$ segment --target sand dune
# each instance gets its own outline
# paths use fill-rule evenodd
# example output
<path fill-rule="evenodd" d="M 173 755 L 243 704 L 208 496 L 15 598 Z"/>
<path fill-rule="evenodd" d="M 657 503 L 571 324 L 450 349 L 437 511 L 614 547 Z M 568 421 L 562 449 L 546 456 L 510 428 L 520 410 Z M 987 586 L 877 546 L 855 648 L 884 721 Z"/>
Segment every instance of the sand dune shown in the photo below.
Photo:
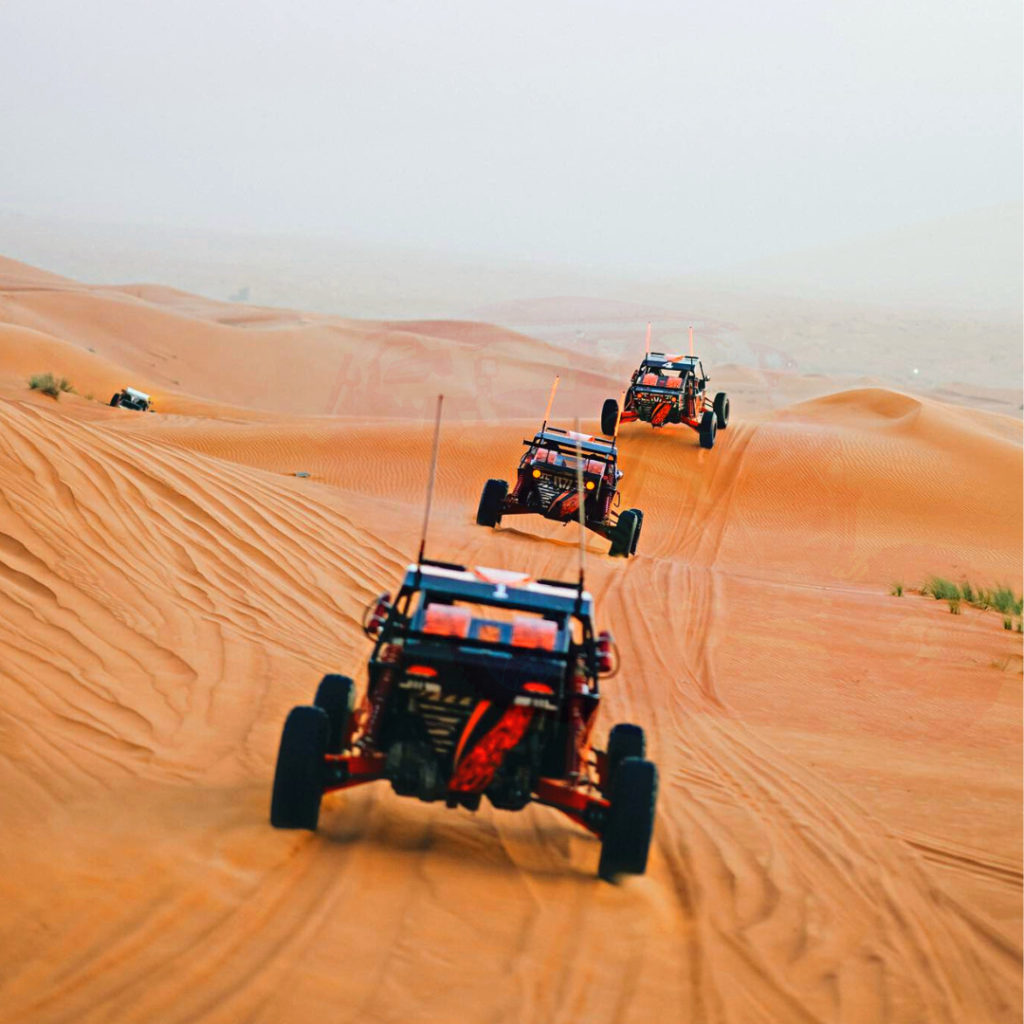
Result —
<path fill-rule="evenodd" d="M 275 325 L 232 326 L 216 320 L 234 308 L 146 288 L 109 294 L 66 288 L 0 297 L 0 492 L 0 934 L 2 1018 L 12 1022 L 405 1020 L 781 1022 L 1017 1021 L 1021 998 L 1021 643 L 993 611 L 951 615 L 940 601 L 887 593 L 896 578 L 913 587 L 932 572 L 1021 586 L 1021 424 L 878 388 L 860 388 L 750 415 L 741 406 L 713 452 L 701 451 L 693 434 L 628 425 L 622 432 L 623 499 L 648 514 L 637 559 L 613 563 L 591 538 L 587 581 L 622 648 L 624 671 L 607 685 L 602 730 L 620 719 L 644 723 L 663 783 L 649 874 L 616 887 L 596 882 L 597 843 L 548 810 L 458 812 L 395 797 L 383 783 L 327 800 L 317 835 L 274 832 L 266 822 L 270 778 L 282 719 L 328 669 L 359 673 L 368 648 L 358 624 L 364 602 L 393 585 L 415 549 L 430 445 L 429 406 L 439 387 L 451 392 L 429 548 L 438 557 L 559 577 L 574 574 L 575 532 L 519 519 L 491 532 L 472 524 L 483 479 L 509 474 L 534 423 L 504 393 L 543 397 L 554 357 L 566 365 L 565 409 L 604 393 L 606 380 L 573 375 L 572 355 L 486 326 L 420 323 L 305 328 L 280 310 Z M 159 393 L 164 414 L 128 414 L 70 394 L 57 402 L 25 389 L 27 367 L 71 373 L 92 388 L 127 375 Z M 352 408 L 326 416 L 343 346 L 352 358 Z M 170 364 L 183 382 L 235 368 L 204 391 L 169 388 Z M 416 352 L 418 374 L 388 376 L 395 350 Z M 502 382 L 489 397 L 472 386 L 487 359 Z M 301 365 L 291 375 L 274 350 L 287 340 Z M 305 409 L 297 381 L 314 380 L 318 407 Z M 157 344 L 162 355 L 146 377 L 144 351 Z"/>

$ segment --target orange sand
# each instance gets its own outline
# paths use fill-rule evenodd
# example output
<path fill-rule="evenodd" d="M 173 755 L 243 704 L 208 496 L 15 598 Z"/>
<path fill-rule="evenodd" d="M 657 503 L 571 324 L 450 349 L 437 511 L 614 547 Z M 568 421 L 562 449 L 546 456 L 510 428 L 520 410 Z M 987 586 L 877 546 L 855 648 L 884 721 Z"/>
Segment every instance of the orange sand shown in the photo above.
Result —
<path fill-rule="evenodd" d="M 630 425 L 622 430 L 623 499 L 647 513 L 638 558 L 624 565 L 591 537 L 588 582 L 622 649 L 623 673 L 607 684 L 602 731 L 619 719 L 643 723 L 663 780 L 649 874 L 614 887 L 596 881 L 597 843 L 551 810 L 457 812 L 393 796 L 385 783 L 326 798 L 319 834 L 274 832 L 266 821 L 279 728 L 290 705 L 308 702 L 323 671 L 360 673 L 368 648 L 357 623 L 366 600 L 394 583 L 415 549 L 430 443 L 429 412 L 438 389 L 449 395 L 430 553 L 445 559 L 572 577 L 576 532 L 520 518 L 493 532 L 472 523 L 482 481 L 510 473 L 545 401 L 553 365 L 565 374 L 555 413 L 592 416 L 621 383 L 614 365 L 579 373 L 579 357 L 487 324 L 364 323 L 219 304 L 156 287 L 91 288 L 0 260 L 0 1016 L 5 1022 L 610 1021 L 750 1022 L 1019 1021 L 1021 1004 L 1021 642 L 994 611 L 953 614 L 933 599 L 888 596 L 894 580 L 914 588 L 932 573 L 1021 587 L 1021 423 L 875 387 L 824 395 L 773 411 L 734 399 L 734 421 L 710 453 L 690 433 Z M 160 416 L 113 410 L 101 404 L 126 383 L 154 392 Z M 25 388 L 30 372 L 69 376 L 80 393 L 55 401 Z M 734 370 L 743 395 L 770 378 Z M 821 381 L 785 384 L 800 395 L 828 392 Z"/>

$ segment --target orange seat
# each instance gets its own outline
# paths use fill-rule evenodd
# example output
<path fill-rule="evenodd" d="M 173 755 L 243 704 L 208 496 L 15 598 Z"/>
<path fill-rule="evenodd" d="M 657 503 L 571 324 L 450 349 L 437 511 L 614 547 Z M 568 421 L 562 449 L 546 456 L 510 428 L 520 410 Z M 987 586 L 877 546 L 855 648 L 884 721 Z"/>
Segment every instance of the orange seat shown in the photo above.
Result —
<path fill-rule="evenodd" d="M 464 638 L 468 636 L 472 616 L 468 609 L 442 604 L 428 604 L 425 610 L 423 627 L 422 632 Z"/>
<path fill-rule="evenodd" d="M 652 373 L 649 373 L 644 375 L 641 382 L 643 385 L 654 386 L 658 385 L 658 378 L 656 374 Z"/>
<path fill-rule="evenodd" d="M 676 389 L 680 388 L 682 384 L 682 378 L 678 377 L 671 377 L 667 379 L 665 386 L 671 389 L 675 388 Z"/>
<path fill-rule="evenodd" d="M 511 642 L 513 646 L 550 650 L 555 650 L 558 628 L 556 622 L 543 619 L 521 616 L 515 616 L 512 622 L 512 637 Z"/>
<path fill-rule="evenodd" d="M 585 472 L 595 475 L 601 476 L 604 472 L 604 464 L 597 460 L 587 460 L 585 466 Z"/>

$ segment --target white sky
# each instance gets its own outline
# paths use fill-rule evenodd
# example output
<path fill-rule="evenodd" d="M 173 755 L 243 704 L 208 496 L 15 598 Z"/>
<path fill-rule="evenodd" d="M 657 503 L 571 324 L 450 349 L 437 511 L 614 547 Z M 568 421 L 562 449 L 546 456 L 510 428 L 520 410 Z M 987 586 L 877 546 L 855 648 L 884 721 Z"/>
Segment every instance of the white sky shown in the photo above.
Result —
<path fill-rule="evenodd" d="M 813 245 L 1021 197 L 1021 8 L 1018 0 L 775 0 L 717 0 L 707 3 L 409 0 L 93 0 L 5 0 L 0 6 L 0 209 L 103 221 L 303 233 L 472 254 L 609 267 L 634 265 L 683 270 Z"/>

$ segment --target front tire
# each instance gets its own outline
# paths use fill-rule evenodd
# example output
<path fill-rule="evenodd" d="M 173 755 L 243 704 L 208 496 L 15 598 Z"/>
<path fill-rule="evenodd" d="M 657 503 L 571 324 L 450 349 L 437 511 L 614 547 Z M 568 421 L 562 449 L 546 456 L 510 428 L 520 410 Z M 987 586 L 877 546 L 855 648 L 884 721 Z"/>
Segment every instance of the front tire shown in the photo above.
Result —
<path fill-rule="evenodd" d="M 112 407 L 118 407 L 120 404 L 120 394 L 114 394 L 111 399 L 109 405 Z"/>
<path fill-rule="evenodd" d="M 641 513 L 635 509 L 629 509 L 622 512 L 611 532 L 611 545 L 609 553 L 612 557 L 628 557 L 634 549 L 634 543 L 641 519 Z"/>
<path fill-rule="evenodd" d="M 619 874 L 643 874 L 646 869 L 653 830 L 658 783 L 657 768 L 652 762 L 634 757 L 626 757 L 620 763 L 611 784 L 610 806 L 604 830 L 598 873 L 603 880 L 614 881 Z"/>
<path fill-rule="evenodd" d="M 617 401 L 614 399 L 606 399 L 603 404 L 601 416 L 601 426 L 602 434 L 607 437 L 614 437 L 618 426 L 619 410 Z"/>
<path fill-rule="evenodd" d="M 316 830 L 323 789 L 323 759 L 327 746 L 329 723 L 327 713 L 319 707 L 303 706 L 293 708 L 285 722 L 280 744 L 273 786 L 270 820 L 275 828 Z"/>
<path fill-rule="evenodd" d="M 343 750 L 348 733 L 349 724 L 355 704 L 355 687 L 352 679 L 343 675 L 329 674 L 324 676 L 319 685 L 313 702 L 314 706 L 324 711 L 327 715 L 329 726 L 326 747 L 326 753 L 338 754 Z"/>
<path fill-rule="evenodd" d="M 492 527 L 499 525 L 502 517 L 502 509 L 508 493 L 508 484 L 505 480 L 489 479 L 485 485 L 479 503 L 476 519 L 477 525 Z"/>
<path fill-rule="evenodd" d="M 727 393 L 717 393 L 713 403 L 713 409 L 718 430 L 723 430 L 727 428 L 729 419 L 730 409 L 730 402 Z"/>
<path fill-rule="evenodd" d="M 716 415 L 713 411 L 709 410 L 704 412 L 700 423 L 699 434 L 700 445 L 702 448 L 709 449 L 713 448 L 717 431 Z"/>

